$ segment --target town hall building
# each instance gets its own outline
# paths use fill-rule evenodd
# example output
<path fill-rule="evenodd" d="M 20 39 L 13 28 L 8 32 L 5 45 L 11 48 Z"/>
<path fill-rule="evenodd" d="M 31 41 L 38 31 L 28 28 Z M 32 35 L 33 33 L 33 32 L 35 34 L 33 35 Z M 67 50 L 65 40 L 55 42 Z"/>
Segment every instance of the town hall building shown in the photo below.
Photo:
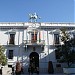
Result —
<path fill-rule="evenodd" d="M 37 16 L 36 13 L 34 15 L 30 14 L 29 13 L 30 18 L 30 22 L 0 22 L 0 45 L 3 45 L 5 49 L 5 54 L 7 58 L 7 63 L 8 67 L 14 67 L 15 69 L 16 62 L 19 61 L 22 65 L 25 73 L 28 73 L 28 69 L 31 64 L 35 65 L 34 66 L 34 67 L 38 67 L 39 68 L 39 72 L 42 73 L 47 73 L 48 71 L 49 60 L 51 63 L 52 61 L 53 68 L 55 73 L 58 72 L 62 72 L 62 69 L 64 65 L 65 67 L 65 62 L 64 64 L 58 63 L 59 58 L 60 59 L 58 51 L 56 50 L 56 46 L 61 46 L 62 44 L 61 37 L 61 33 L 60 29 L 65 28 L 66 28 L 66 32 L 70 35 L 71 38 L 75 38 L 75 23 L 60 23 L 50 22 L 52 23 L 46 22 L 37 22 L 37 18 L 41 18 Z M 59 70 L 55 68 L 60 67 Z"/>
<path fill-rule="evenodd" d="M 34 22 L 1 22 L 0 25 L 0 44 L 4 46 L 5 50 L 5 54 L 7 58 L 7 62 L 8 66 L 15 66 L 16 62 L 18 61 L 22 63 L 22 65 L 25 69 L 26 72 L 29 66 L 31 62 L 32 64 L 32 61 L 35 61 L 35 63 L 34 63 L 36 67 L 39 67 L 41 73 L 42 72 L 47 72 L 48 64 L 49 61 L 52 61 L 54 69 L 58 66 L 55 65 L 60 64 L 56 61 L 59 59 L 58 54 L 56 51 L 56 47 L 54 46 L 59 45 L 63 44 L 62 43 L 60 38 L 61 32 L 60 34 L 60 29 L 65 27 L 67 30 L 68 34 L 72 35 L 70 36 L 75 38 L 75 24 L 73 23 L 56 23 Z M 62 68 L 64 64 L 61 64 L 61 66 Z"/>

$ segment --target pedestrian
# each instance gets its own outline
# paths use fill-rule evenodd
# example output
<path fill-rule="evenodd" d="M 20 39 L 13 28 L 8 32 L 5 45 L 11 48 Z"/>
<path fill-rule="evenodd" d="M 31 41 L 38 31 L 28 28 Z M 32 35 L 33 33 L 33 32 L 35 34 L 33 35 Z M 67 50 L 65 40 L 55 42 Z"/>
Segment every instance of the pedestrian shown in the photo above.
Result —
<path fill-rule="evenodd" d="M 12 67 L 12 75 L 14 75 L 14 67 Z"/>
<path fill-rule="evenodd" d="M 21 75 L 21 66 L 20 62 L 17 62 L 16 65 L 16 73 L 15 71 L 16 75 Z"/>
<path fill-rule="evenodd" d="M 23 66 L 21 66 L 21 73 L 24 73 L 23 68 Z"/>
<path fill-rule="evenodd" d="M 31 66 L 29 66 L 28 71 L 29 75 L 30 75 L 31 71 Z"/>
<path fill-rule="evenodd" d="M 0 71 L 0 75 L 2 75 L 2 68 L 4 67 L 1 67 Z"/>
<path fill-rule="evenodd" d="M 34 70 L 34 68 L 35 67 L 31 66 L 31 74 L 33 74 Z"/>
<path fill-rule="evenodd" d="M 40 68 L 36 67 L 37 71 L 37 74 L 39 74 L 39 69 Z"/>

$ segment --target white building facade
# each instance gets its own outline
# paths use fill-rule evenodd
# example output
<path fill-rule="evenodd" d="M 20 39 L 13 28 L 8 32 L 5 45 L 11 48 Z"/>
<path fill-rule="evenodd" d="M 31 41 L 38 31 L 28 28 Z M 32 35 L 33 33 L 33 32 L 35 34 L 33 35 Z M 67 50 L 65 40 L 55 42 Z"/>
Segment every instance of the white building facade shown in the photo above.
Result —
<path fill-rule="evenodd" d="M 48 23 L 32 22 L 8 22 L 10 23 L 4 22 L 6 23 L 0 23 L 0 44 L 4 46 L 6 50 L 6 52 L 5 53 L 8 61 L 7 63 L 10 67 L 10 65 L 14 65 L 15 67 L 15 63 L 18 61 L 21 62 L 24 68 L 28 68 L 31 61 L 31 59 L 35 58 L 37 63 L 36 63 L 38 67 L 39 65 L 40 70 L 48 68 L 48 62 L 51 61 L 52 61 L 54 69 L 55 67 L 56 69 L 56 66 L 57 62 L 58 64 L 56 55 L 55 51 L 56 47 L 55 49 L 55 45 L 61 45 L 62 43 L 60 39 L 60 34 L 61 36 L 60 29 L 65 27 L 71 36 L 74 37 L 74 33 L 75 25 L 74 23 Z M 62 64 L 61 67 L 63 66 Z"/>

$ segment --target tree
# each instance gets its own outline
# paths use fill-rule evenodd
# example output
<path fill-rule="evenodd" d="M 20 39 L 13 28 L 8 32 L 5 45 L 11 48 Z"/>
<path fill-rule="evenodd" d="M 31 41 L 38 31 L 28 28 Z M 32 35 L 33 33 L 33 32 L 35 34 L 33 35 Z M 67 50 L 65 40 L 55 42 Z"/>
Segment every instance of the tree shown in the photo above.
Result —
<path fill-rule="evenodd" d="M 66 29 L 64 28 L 59 30 L 61 30 L 61 40 L 63 43 L 61 46 L 57 47 L 57 51 L 58 49 L 61 55 L 60 57 L 61 57 L 59 60 L 59 62 L 66 62 L 68 66 L 69 67 L 75 60 L 75 52 L 73 47 L 75 46 L 73 44 L 75 43 L 73 42 L 75 39 L 74 38 L 70 38 L 70 37 L 66 31 Z"/>
<path fill-rule="evenodd" d="M 7 59 L 4 53 L 5 51 L 4 47 L 1 45 L 0 46 L 0 64 L 2 65 L 6 65 L 7 63 Z"/>

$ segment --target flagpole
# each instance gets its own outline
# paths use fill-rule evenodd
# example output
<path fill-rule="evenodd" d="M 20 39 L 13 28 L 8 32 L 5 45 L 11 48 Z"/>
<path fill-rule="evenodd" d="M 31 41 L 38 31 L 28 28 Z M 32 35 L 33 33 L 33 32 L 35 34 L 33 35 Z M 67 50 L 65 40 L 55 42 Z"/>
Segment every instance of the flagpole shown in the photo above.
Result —
<path fill-rule="evenodd" d="M 34 42 L 36 40 L 35 35 L 35 29 L 34 32 Z"/>

